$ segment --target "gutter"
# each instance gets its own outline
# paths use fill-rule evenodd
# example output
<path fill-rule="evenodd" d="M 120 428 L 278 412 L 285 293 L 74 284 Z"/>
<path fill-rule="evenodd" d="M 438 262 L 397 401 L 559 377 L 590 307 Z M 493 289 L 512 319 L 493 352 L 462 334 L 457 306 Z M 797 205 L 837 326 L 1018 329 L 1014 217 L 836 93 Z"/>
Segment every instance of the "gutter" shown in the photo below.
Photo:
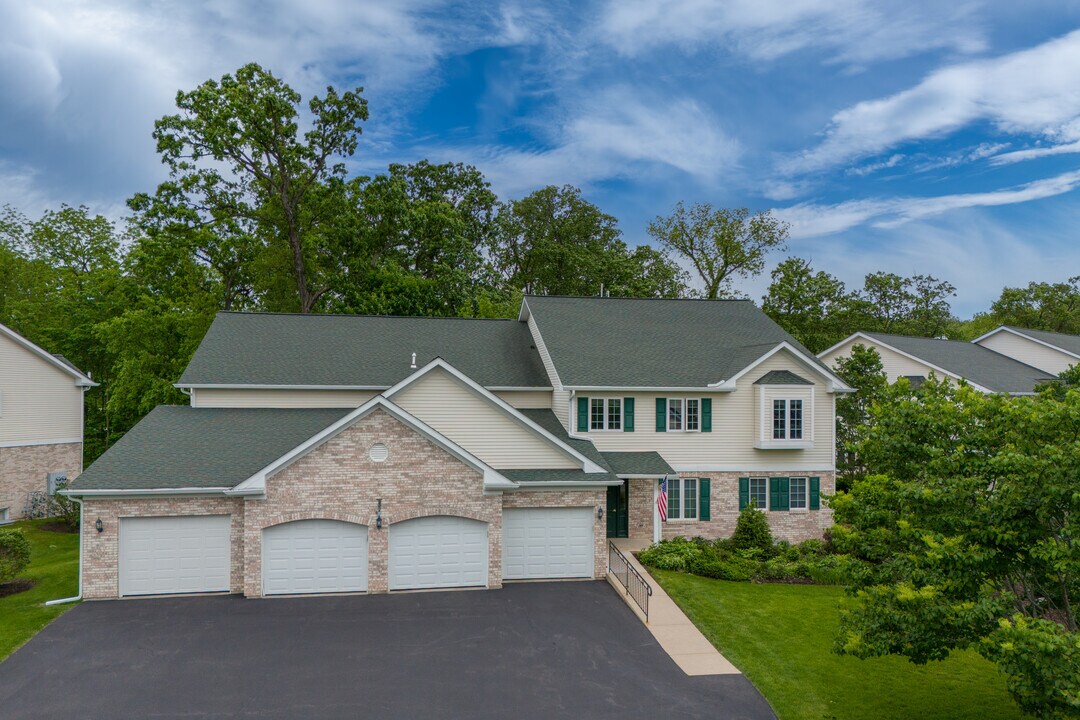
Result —
<path fill-rule="evenodd" d="M 81 499 L 74 497 L 70 497 L 71 500 L 78 503 L 80 508 L 79 539 L 78 589 L 77 595 L 70 597 L 45 601 L 44 606 L 53 606 L 81 601 L 83 593 L 83 534 L 84 530 L 83 503 Z"/>

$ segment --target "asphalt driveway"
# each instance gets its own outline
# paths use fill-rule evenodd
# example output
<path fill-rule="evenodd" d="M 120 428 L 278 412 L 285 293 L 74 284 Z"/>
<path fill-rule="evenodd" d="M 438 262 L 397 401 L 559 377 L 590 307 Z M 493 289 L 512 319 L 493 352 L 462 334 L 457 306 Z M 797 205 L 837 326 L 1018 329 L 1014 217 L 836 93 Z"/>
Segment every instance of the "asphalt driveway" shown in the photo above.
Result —
<path fill-rule="evenodd" d="M 667 718 L 774 718 L 765 700 L 741 675 L 690 677 L 681 672 L 606 582 L 511 584 L 501 590 L 253 600 L 233 596 L 178 598 L 83 603 L 58 619 L 0 666 L 0 714 L 6 719 L 80 717 L 127 718 L 516 718 L 618 718 L 624 720 Z"/>

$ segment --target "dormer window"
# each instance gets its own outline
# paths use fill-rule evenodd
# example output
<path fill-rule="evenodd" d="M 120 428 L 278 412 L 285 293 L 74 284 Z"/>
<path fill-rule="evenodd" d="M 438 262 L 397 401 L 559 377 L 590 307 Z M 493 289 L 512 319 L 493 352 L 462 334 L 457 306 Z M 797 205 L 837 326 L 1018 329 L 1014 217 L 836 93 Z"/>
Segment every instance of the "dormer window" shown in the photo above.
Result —
<path fill-rule="evenodd" d="M 789 399 L 772 399 L 772 440 L 803 440 L 803 400 L 795 398 Z"/>
<path fill-rule="evenodd" d="M 758 394 L 759 435 L 754 446 L 759 449 L 793 450 L 813 448 L 813 411 L 814 389 L 813 383 L 788 370 L 774 370 L 763 375 L 755 384 Z"/>

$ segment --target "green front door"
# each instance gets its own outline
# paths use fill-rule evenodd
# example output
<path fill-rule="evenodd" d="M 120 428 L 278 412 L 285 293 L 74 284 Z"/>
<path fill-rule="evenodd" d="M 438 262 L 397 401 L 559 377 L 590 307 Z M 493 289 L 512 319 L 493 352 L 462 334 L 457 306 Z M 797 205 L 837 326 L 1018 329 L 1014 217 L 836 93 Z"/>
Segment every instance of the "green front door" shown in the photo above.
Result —
<path fill-rule="evenodd" d="M 624 479 L 621 485 L 608 487 L 607 496 L 607 538 L 628 538 L 628 494 L 629 480 Z"/>

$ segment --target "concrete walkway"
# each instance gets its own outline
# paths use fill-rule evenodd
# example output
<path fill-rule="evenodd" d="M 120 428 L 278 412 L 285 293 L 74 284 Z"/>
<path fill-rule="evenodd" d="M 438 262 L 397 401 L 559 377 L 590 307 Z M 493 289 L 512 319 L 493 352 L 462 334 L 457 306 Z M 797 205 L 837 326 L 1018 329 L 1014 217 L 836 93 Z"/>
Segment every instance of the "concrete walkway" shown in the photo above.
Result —
<path fill-rule="evenodd" d="M 692 676 L 742 674 L 739 670 L 718 651 L 701 633 L 632 553 L 648 547 L 649 541 L 633 539 L 617 539 L 612 541 L 638 573 L 651 585 L 653 593 L 649 600 L 649 617 L 647 621 L 633 600 L 625 595 L 625 589 L 618 580 L 609 575 L 608 579 L 644 623 L 663 649 L 686 674 Z"/>

